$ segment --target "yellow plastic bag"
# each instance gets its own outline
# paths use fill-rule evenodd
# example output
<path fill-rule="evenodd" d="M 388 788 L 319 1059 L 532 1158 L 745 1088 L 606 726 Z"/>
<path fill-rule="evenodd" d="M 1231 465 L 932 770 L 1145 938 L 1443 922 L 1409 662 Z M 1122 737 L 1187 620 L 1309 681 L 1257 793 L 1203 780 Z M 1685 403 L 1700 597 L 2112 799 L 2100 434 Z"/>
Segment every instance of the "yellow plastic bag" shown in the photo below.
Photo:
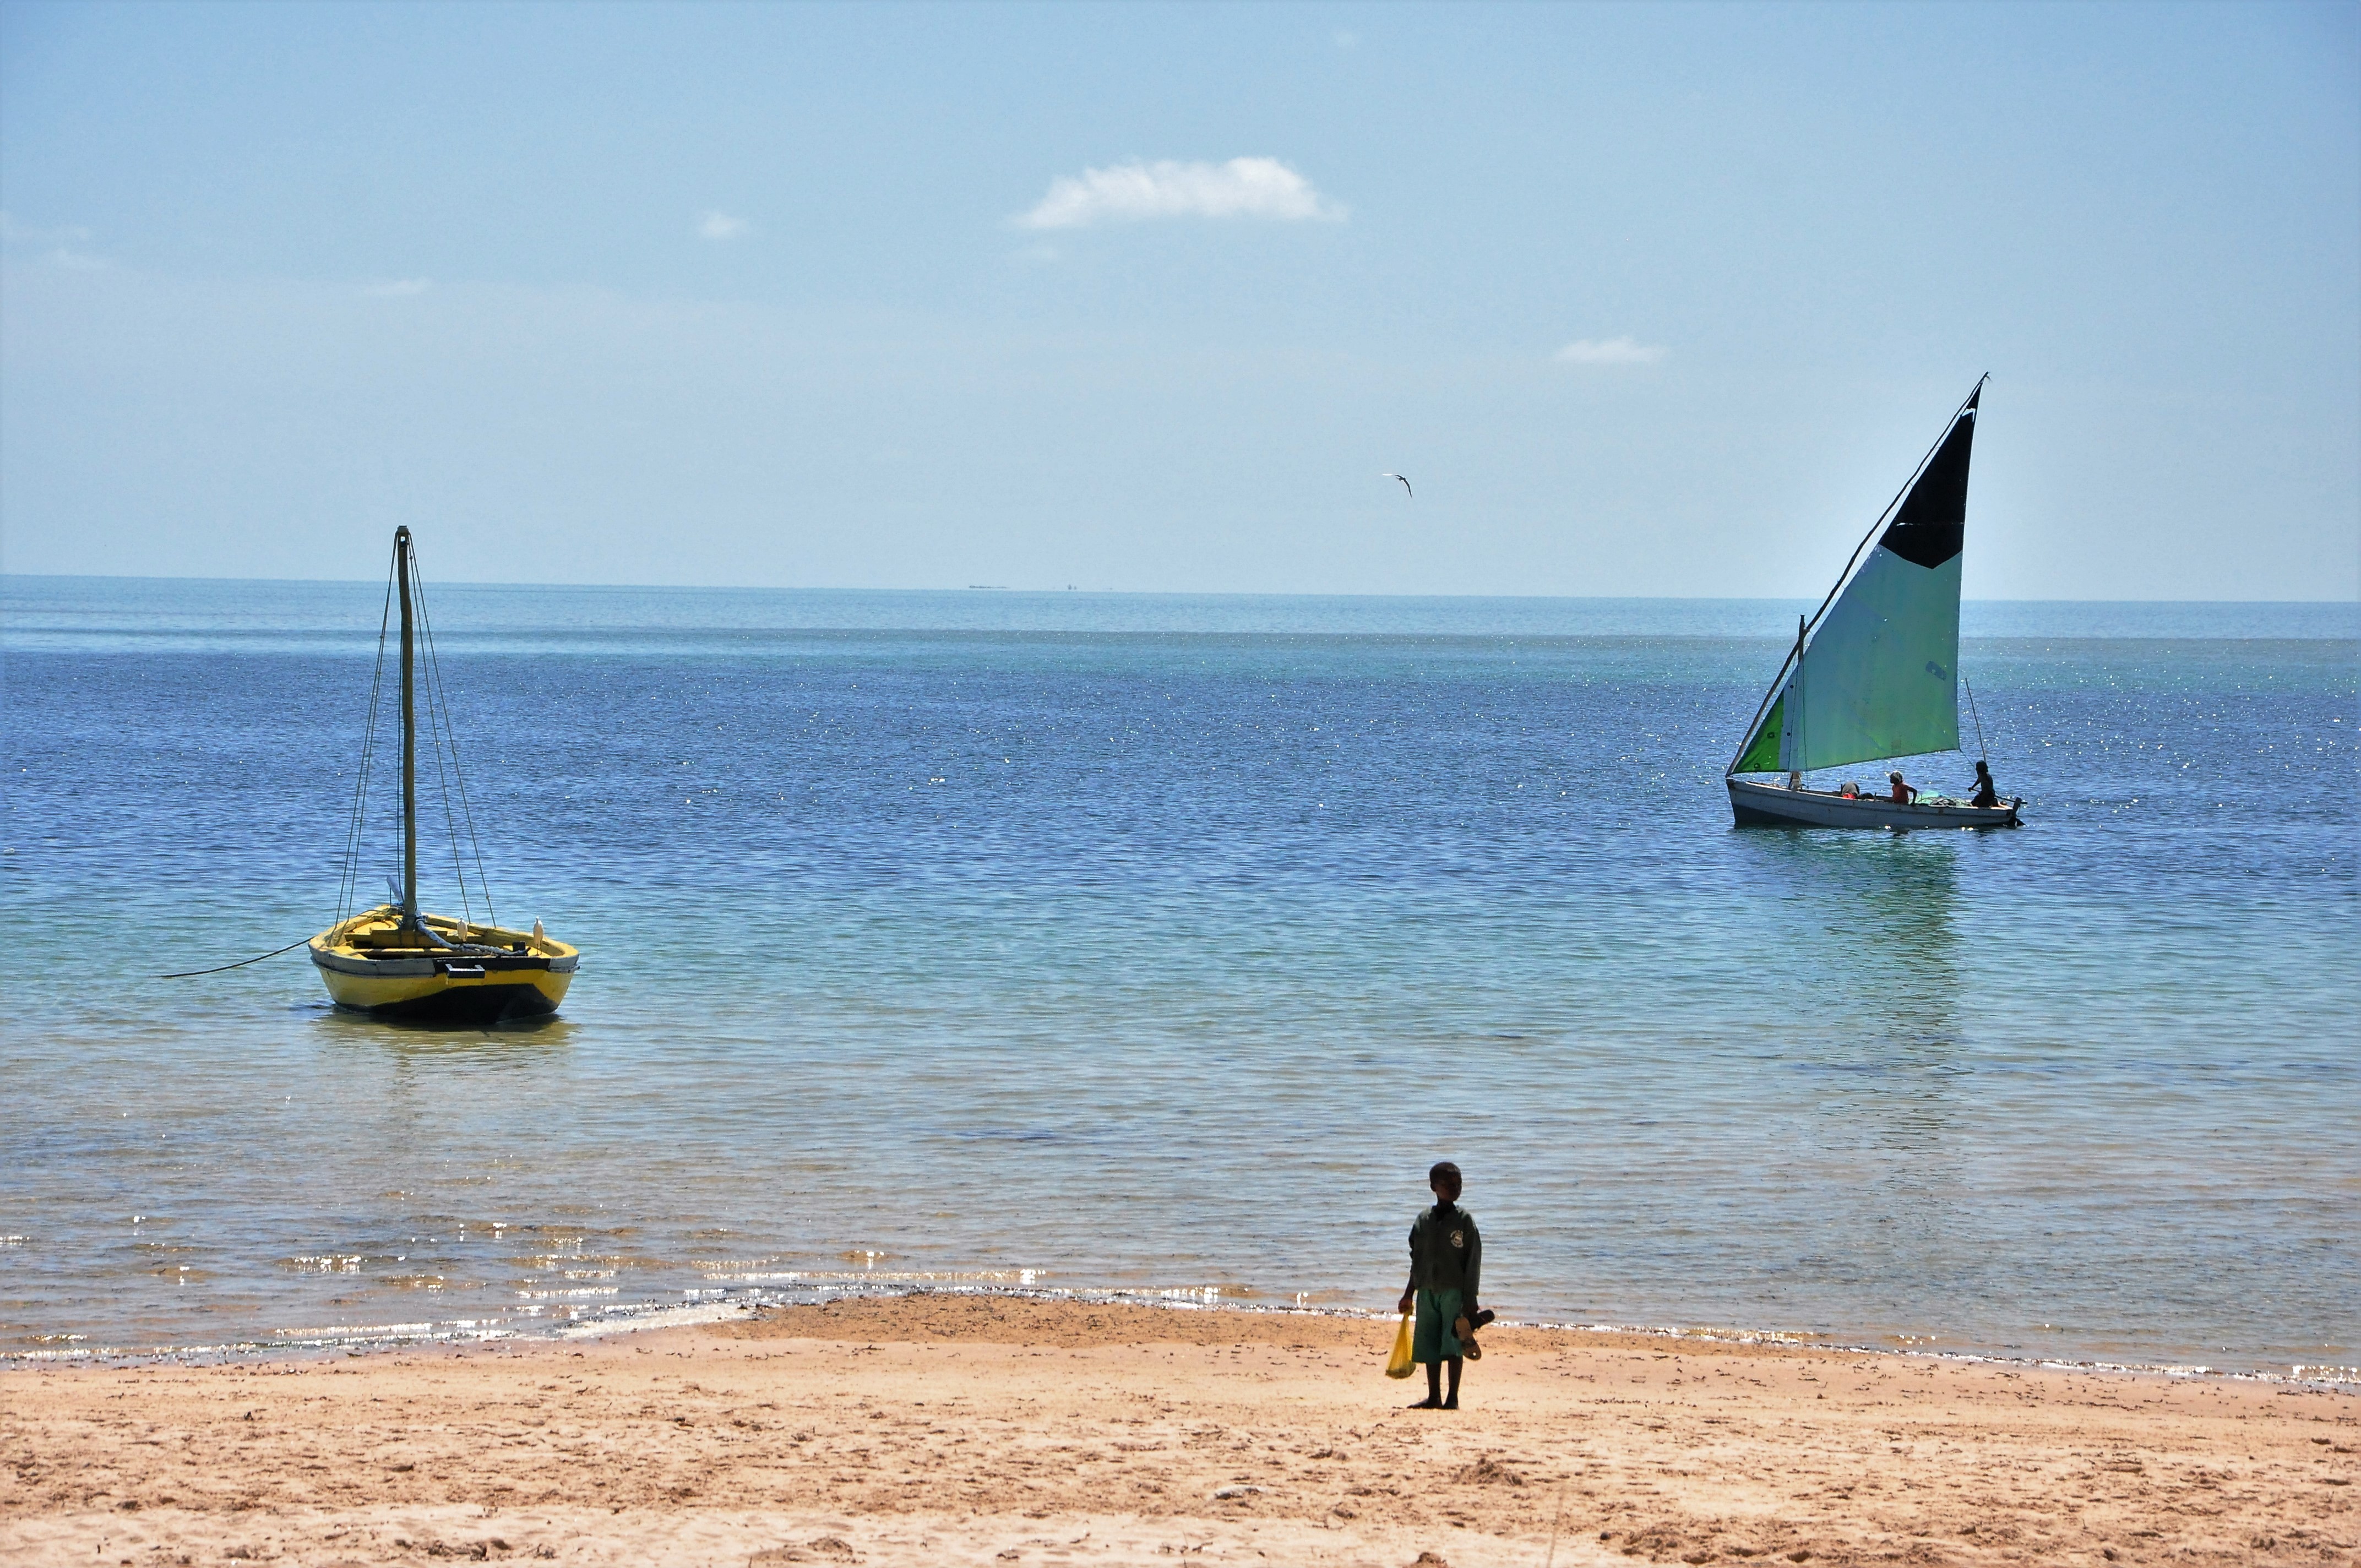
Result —
<path fill-rule="evenodd" d="M 1409 1313 L 1400 1317 L 1398 1330 L 1386 1368 L 1386 1376 L 1394 1378 L 1404 1378 L 1411 1376 L 1414 1368 L 1413 1354 L 1414 1350 L 1412 1319 Z"/>

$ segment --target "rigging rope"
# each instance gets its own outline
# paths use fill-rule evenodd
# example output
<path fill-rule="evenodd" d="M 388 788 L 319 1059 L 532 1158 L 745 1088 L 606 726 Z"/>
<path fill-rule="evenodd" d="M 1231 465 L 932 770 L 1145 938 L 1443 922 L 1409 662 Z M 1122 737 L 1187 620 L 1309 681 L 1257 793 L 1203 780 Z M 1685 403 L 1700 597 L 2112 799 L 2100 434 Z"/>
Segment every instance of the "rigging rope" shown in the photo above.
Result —
<path fill-rule="evenodd" d="M 1971 685 L 1962 671 L 1960 674 L 1960 683 L 1969 698 L 1971 715 L 1978 738 L 1980 757 L 1988 763 L 1988 752 Z"/>
<path fill-rule="evenodd" d="M 451 785 L 456 781 L 478 875 L 478 889 L 487 900 L 487 922 L 496 919 L 457 751 L 456 740 L 448 711 L 447 694 L 424 605 L 423 586 L 412 577 L 424 648 L 421 672 L 427 696 L 429 736 L 434 747 L 438 779 L 442 782 L 445 811 L 463 905 L 472 925 L 472 910 L 450 802 Z M 368 787 L 379 739 L 384 673 L 396 583 L 390 570 L 380 616 L 380 629 L 364 729 L 364 741 L 348 821 L 346 849 L 337 894 L 336 924 L 341 926 L 351 913 L 350 901 L 358 894 L 360 846 L 366 830 Z M 161 979 L 196 978 L 244 967 L 288 953 L 313 939 L 307 937 L 271 951 L 227 964 L 158 976 Z M 445 765 L 445 747 L 449 751 L 447 773 Z"/>
<path fill-rule="evenodd" d="M 463 918 L 472 925 L 472 907 L 451 804 L 450 769 L 445 766 L 445 737 L 448 727 L 447 705 L 435 679 L 437 672 L 432 657 L 431 631 L 422 592 L 418 594 L 420 620 L 428 654 L 421 663 L 427 699 L 429 733 L 455 871 L 463 906 Z M 456 740 L 452 744 L 451 768 L 456 768 Z"/>
<path fill-rule="evenodd" d="M 162 975 L 158 977 L 163 979 L 189 978 L 220 972 L 257 962 L 286 953 L 304 945 L 313 938 L 306 937 L 279 949 L 233 963 L 198 970 Z"/>
<path fill-rule="evenodd" d="M 476 872 L 476 889 L 487 901 L 487 924 L 498 921 L 448 707 L 447 691 L 417 568 L 417 546 L 412 541 L 412 580 L 422 645 L 418 672 L 425 700 L 427 729 L 441 793 L 465 917 L 473 925 L 471 897 L 457 829 L 464 823 Z M 337 894 L 336 921 L 339 926 L 353 915 L 362 879 L 359 865 L 367 830 L 368 795 L 385 708 L 384 683 L 396 583 L 394 571 L 390 569 L 381 609 L 379 636 L 364 728 L 364 743 L 357 777 Z M 460 808 L 455 818 L 450 797 L 456 783 Z M 414 898 L 416 890 L 403 890 Z"/>
<path fill-rule="evenodd" d="M 373 759 L 394 587 L 392 575 L 390 570 L 381 613 L 380 631 L 364 730 L 364 746 L 357 776 L 355 800 L 348 824 L 345 858 L 337 894 L 336 924 L 342 924 L 350 913 L 349 900 L 357 892 L 358 861 L 366 818 L 366 791 Z"/>
<path fill-rule="evenodd" d="M 468 908 L 465 872 L 461 862 L 456 825 L 450 820 L 450 783 L 457 783 L 461 818 L 467 826 L 470 849 L 477 869 L 477 889 L 487 901 L 487 924 L 497 925 L 496 908 L 481 859 L 480 844 L 460 762 L 456 732 L 448 708 L 447 686 L 439 664 L 439 653 L 421 584 L 418 589 L 418 608 L 425 654 L 423 663 L 430 684 L 430 728 L 439 712 L 438 773 L 441 777 L 441 748 L 447 743 L 450 761 L 449 778 L 444 784 L 444 803 L 456 872 L 461 885 L 463 909 Z M 413 541 L 413 565 L 416 560 L 416 547 Z"/>

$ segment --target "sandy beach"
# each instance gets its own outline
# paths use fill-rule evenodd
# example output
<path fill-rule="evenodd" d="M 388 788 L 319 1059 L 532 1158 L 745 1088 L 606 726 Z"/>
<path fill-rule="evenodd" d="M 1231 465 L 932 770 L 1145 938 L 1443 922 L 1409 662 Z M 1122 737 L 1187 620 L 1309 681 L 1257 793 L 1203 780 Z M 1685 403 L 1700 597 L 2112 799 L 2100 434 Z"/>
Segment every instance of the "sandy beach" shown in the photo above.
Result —
<path fill-rule="evenodd" d="M 1084 1563 L 1205 1560 L 1466 1568 L 1618 1563 L 2355 1563 L 2361 1534 L 2351 1482 L 2361 1470 L 2361 1402 L 2347 1394 L 2278 1385 L 1964 1364 L 1904 1356 L 1531 1329 L 1494 1330 L 1455 1413 L 1404 1409 L 1419 1389 L 1380 1376 L 1389 1324 L 1345 1319 L 963 1297 L 912 1297 L 777 1310 L 760 1319 L 611 1336 L 240 1365 L 15 1369 L 0 1375 L 0 1561 L 15 1563 L 358 1563 L 515 1559 L 588 1563 Z"/>

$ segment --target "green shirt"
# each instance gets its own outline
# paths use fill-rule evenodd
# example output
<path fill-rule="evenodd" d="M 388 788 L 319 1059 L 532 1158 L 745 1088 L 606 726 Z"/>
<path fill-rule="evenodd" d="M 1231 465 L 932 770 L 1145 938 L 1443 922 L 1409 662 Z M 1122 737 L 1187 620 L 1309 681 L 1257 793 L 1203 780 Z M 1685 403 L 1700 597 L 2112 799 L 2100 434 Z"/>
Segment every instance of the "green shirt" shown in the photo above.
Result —
<path fill-rule="evenodd" d="M 1422 1213 L 1414 1223 L 1409 1237 L 1412 1282 L 1416 1288 L 1435 1291 L 1461 1290 L 1467 1311 L 1475 1311 L 1480 1271 L 1481 1244 L 1475 1220 L 1464 1208 L 1437 1204 Z"/>

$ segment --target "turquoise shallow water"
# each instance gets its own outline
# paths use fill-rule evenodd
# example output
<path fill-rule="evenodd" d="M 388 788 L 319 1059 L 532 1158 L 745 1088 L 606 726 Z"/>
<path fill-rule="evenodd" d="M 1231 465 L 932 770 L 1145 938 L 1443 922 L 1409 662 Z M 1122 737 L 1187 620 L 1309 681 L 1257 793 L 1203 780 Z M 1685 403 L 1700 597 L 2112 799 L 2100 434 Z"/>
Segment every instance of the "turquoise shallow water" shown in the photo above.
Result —
<path fill-rule="evenodd" d="M 588 955 L 562 1019 L 533 1031 L 401 1029 L 334 1014 L 301 954 L 195 981 L 149 978 L 280 946 L 331 915 L 382 586 L 5 578 L 5 1115 L 0 1131 L 0 1350 L 27 1353 L 525 1328 L 659 1302 L 923 1278 L 1383 1305 L 1430 1159 L 1456 1157 L 1488 1237 L 1488 1298 L 1512 1316 L 1773 1330 L 2015 1354 L 2279 1369 L 2361 1361 L 2359 921 L 2353 812 L 2361 621 L 2353 606 L 1971 606 L 1963 655 L 2002 786 L 2029 800 L 2022 832 L 1893 837 L 1733 829 L 1719 775 L 1793 622 L 1785 604 L 434 588 L 441 652 L 500 916 L 545 921 Z M 395 860 L 384 798 L 373 809 L 369 886 Z M 1913 763 L 1913 777 L 1963 791 L 1957 757 Z"/>

